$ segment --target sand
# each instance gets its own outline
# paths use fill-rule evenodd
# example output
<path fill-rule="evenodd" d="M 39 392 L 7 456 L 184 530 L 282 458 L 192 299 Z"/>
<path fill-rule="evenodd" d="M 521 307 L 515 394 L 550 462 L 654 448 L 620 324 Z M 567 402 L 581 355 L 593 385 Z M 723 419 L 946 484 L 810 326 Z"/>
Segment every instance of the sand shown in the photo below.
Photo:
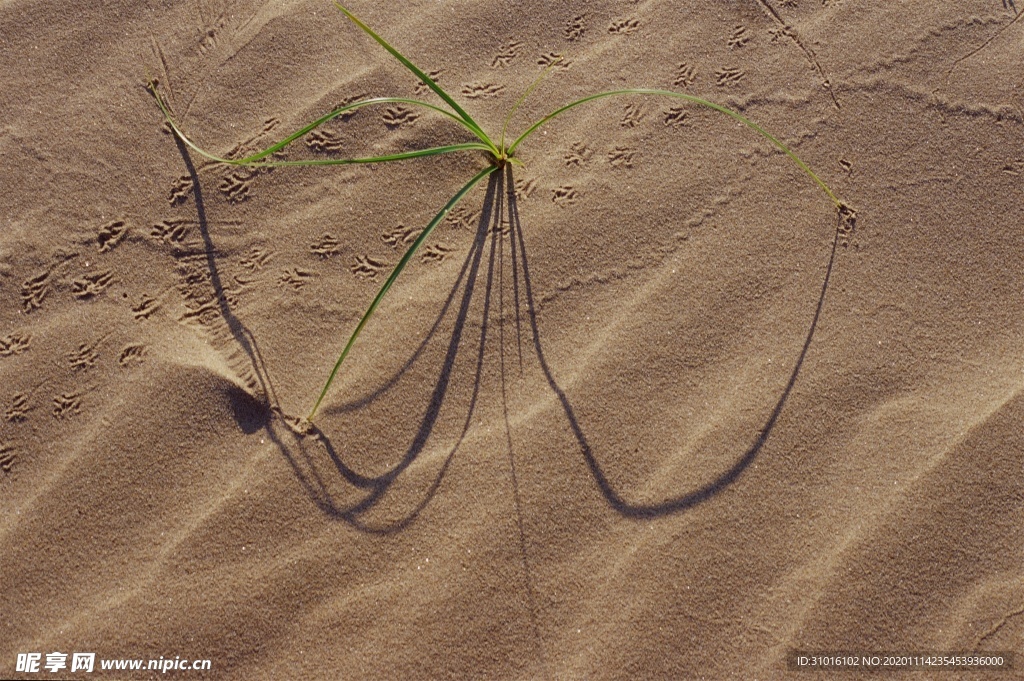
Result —
<path fill-rule="evenodd" d="M 1024 173 L 1024 23 L 1009 0 L 947 2 L 774 0 L 716 2 L 435 0 L 383 3 L 351 0 L 351 9 L 447 87 L 490 132 L 553 54 L 565 57 L 515 117 L 514 130 L 578 96 L 623 87 L 671 88 L 731 106 L 779 135 L 857 212 L 843 223 L 824 192 L 762 138 L 720 114 L 663 99 L 630 97 L 598 101 L 555 119 L 520 147 L 524 164 L 477 186 L 428 239 L 360 337 L 309 432 L 299 427 L 352 329 L 416 231 L 488 160 L 474 153 L 383 165 L 255 170 L 219 167 L 177 145 L 145 83 L 155 77 L 187 134 L 215 153 L 261 149 L 353 96 L 436 97 L 325 0 L 78 3 L 0 2 L 0 415 L 0 678 L 417 679 L 809 679 L 831 675 L 790 669 L 790 652 L 1020 652 L 1024 641 L 1024 222 L 1020 186 Z M 463 130 L 434 113 L 383 105 L 328 124 L 289 149 L 287 159 L 371 155 L 468 140 Z M 18 654 L 96 652 L 95 672 L 17 673 Z M 210 670 L 102 672 L 99 659 L 210 659 Z M 949 672 L 939 678 L 1015 678 L 1013 674 Z"/>

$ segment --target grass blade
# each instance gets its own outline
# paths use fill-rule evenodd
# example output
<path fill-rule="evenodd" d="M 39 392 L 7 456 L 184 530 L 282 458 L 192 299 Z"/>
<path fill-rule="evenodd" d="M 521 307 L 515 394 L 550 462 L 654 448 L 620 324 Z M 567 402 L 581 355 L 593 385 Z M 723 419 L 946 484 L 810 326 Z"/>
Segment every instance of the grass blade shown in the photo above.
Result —
<path fill-rule="evenodd" d="M 490 139 L 475 120 L 446 92 L 424 72 L 403 55 L 341 4 L 335 2 L 336 6 L 355 24 L 383 47 L 432 90 L 456 112 L 463 121 L 491 150 L 497 154 L 498 150 Z"/>
<path fill-rule="evenodd" d="M 373 314 L 392 285 L 407 265 L 415 253 L 436 227 L 453 207 L 476 185 L 499 168 L 492 165 L 481 171 L 456 193 L 431 221 L 416 240 L 412 243 L 385 282 L 360 320 L 333 368 L 322 390 L 307 419 L 312 421 L 335 378 L 341 366 L 369 319 Z"/>
<path fill-rule="evenodd" d="M 155 83 L 151 81 L 147 87 L 154 96 L 168 123 L 177 136 L 190 148 L 199 154 L 213 161 L 226 164 L 243 166 L 304 165 L 332 165 L 348 163 L 368 163 L 400 160 L 433 154 L 424 152 L 445 153 L 467 149 L 479 149 L 491 151 L 490 147 L 480 143 L 467 143 L 463 145 L 453 145 L 414 152 L 378 157 L 359 159 L 334 160 L 330 163 L 319 162 L 275 162 L 257 163 L 262 159 L 279 151 L 318 127 L 343 114 L 365 106 L 389 103 L 403 103 L 424 107 L 443 114 L 469 129 L 465 122 L 447 110 L 422 101 L 404 98 L 374 98 L 353 103 L 334 110 L 288 136 L 279 142 L 261 151 L 241 159 L 231 159 L 223 158 L 206 151 L 193 142 L 178 126 L 174 120 L 169 109 L 157 89 Z"/>
<path fill-rule="evenodd" d="M 500 147 L 504 150 L 505 139 L 508 126 L 514 114 L 526 99 L 540 84 L 553 68 L 561 63 L 563 57 L 559 56 L 543 70 L 517 100 L 507 115 L 503 123 L 500 140 Z"/>
<path fill-rule="evenodd" d="M 562 113 L 575 107 L 592 101 L 612 96 L 627 95 L 643 95 L 664 96 L 679 99 L 720 112 L 742 123 L 762 136 L 793 160 L 814 182 L 818 184 L 838 208 L 842 209 L 846 206 L 825 183 L 791 150 L 771 133 L 741 114 L 729 108 L 695 96 L 665 90 L 647 89 L 625 89 L 600 93 L 577 100 L 559 108 L 537 121 L 518 137 L 508 149 L 509 154 L 513 153 L 517 146 L 541 126 Z"/>

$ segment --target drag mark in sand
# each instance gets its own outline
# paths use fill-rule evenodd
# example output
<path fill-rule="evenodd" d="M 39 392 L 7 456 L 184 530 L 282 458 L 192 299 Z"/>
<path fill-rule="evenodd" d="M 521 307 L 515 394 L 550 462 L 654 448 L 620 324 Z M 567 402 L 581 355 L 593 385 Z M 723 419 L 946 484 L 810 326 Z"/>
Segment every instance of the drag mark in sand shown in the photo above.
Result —
<path fill-rule="evenodd" d="M 810 49 L 798 35 L 794 28 L 786 22 L 768 0 L 756 0 L 766 14 L 777 24 L 778 30 L 777 35 L 782 35 L 788 38 L 802 51 L 811 67 L 815 70 L 821 79 L 821 86 L 827 90 L 836 109 L 840 109 L 841 107 L 830 80 L 826 75 L 814 52 Z M 795 2 L 791 4 L 783 2 L 784 6 L 795 6 Z M 823 0 L 823 5 L 827 6 L 831 3 Z"/>

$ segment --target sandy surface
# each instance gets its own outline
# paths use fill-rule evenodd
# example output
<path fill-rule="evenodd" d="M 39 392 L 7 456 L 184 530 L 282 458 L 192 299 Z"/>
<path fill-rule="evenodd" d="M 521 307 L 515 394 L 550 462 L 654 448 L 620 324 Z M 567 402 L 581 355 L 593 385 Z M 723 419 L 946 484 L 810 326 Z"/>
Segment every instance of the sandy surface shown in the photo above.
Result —
<path fill-rule="evenodd" d="M 820 189 L 763 139 L 722 115 L 657 98 L 607 99 L 558 117 L 520 148 L 525 167 L 476 187 L 427 241 L 364 332 L 315 422 L 320 434 L 297 433 L 289 420 L 307 413 L 347 337 L 407 242 L 487 160 L 477 153 L 378 166 L 228 170 L 181 153 L 145 83 L 155 77 L 185 130 L 210 151 L 259 150 L 353 96 L 415 96 L 417 80 L 324 0 L 60 3 L 3 0 L 0 4 L 0 619 L 0 677 L 59 678 L 60 673 L 15 674 L 17 653 L 95 652 L 99 658 L 209 658 L 211 671 L 65 673 L 67 678 L 389 679 L 825 679 L 787 669 L 788 651 L 1020 651 L 1024 642 L 1024 209 L 1024 23 L 1007 0 L 940 2 L 824 0 L 662 1 L 351 0 L 351 9 L 431 73 L 491 132 L 552 53 L 566 58 L 517 114 L 513 130 L 579 96 L 620 87 L 673 88 L 734 107 L 779 135 L 858 213 L 852 231 Z M 465 132 L 440 115 L 383 105 L 331 123 L 289 149 L 286 159 L 362 156 L 468 140 Z"/>

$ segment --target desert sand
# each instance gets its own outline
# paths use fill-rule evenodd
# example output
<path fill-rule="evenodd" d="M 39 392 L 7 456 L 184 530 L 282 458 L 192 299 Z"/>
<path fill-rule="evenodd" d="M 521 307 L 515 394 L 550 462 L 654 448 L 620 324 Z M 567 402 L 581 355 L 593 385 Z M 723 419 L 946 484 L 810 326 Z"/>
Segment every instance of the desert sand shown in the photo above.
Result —
<path fill-rule="evenodd" d="M 1020 652 L 1024 643 L 1024 216 L 1024 23 L 1012 1 L 789 0 L 673 1 L 349 0 L 349 8 L 439 81 L 494 136 L 518 96 L 555 57 L 563 58 L 513 118 L 512 131 L 585 94 L 627 87 L 674 89 L 732 107 L 780 137 L 857 213 L 845 221 L 819 187 L 763 138 L 716 111 L 638 95 L 597 101 L 553 119 L 519 148 L 520 160 L 472 190 L 425 242 L 356 343 L 310 429 L 302 423 L 354 326 L 411 240 L 488 159 L 478 152 L 378 165 L 250 169 L 213 164 L 175 140 L 146 84 L 155 78 L 184 132 L 217 155 L 259 150 L 355 97 L 397 96 L 441 101 L 326 0 L 59 3 L 0 1 L 0 576 L 0 678 L 373 679 L 826 679 L 832 674 L 792 670 L 792 652 Z M 282 159 L 356 158 L 469 140 L 466 131 L 430 110 L 386 104 L 332 121 L 285 150 Z M 94 672 L 17 672 L 18 654 L 95 652 Z M 210 660 L 209 670 L 101 671 L 102 658 Z M 894 672 L 871 678 L 1015 678 L 1017 672 Z"/>

